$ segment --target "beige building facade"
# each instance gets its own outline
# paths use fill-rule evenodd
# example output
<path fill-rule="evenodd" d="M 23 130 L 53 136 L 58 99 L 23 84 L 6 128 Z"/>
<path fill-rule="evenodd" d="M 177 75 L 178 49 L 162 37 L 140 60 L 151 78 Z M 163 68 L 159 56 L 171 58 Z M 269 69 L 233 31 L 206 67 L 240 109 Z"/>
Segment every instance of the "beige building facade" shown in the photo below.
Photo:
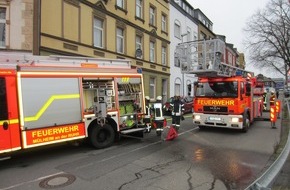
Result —
<path fill-rule="evenodd" d="M 169 50 L 170 41 L 169 36 L 169 4 L 168 0 L 87 0 L 80 1 L 76 0 L 41 0 L 39 1 L 34 1 L 34 23 L 39 23 L 34 25 L 34 34 L 33 53 L 39 55 L 52 55 L 50 54 L 81 56 L 124 59 L 128 59 L 132 61 L 132 66 L 142 68 L 144 79 L 145 95 L 155 100 L 157 96 L 162 96 L 165 101 L 169 92 L 169 79 L 170 75 Z"/>
<path fill-rule="evenodd" d="M 33 35 L 33 0 L 18 0 L 14 1 L 10 0 L 0 0 L 0 51 L 11 51 L 32 53 Z"/>

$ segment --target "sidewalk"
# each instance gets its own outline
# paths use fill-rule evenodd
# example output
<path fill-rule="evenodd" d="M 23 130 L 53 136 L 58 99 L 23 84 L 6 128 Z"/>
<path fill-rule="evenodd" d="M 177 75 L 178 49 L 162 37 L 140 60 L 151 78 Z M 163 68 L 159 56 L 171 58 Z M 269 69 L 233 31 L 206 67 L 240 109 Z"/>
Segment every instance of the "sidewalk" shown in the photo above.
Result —
<path fill-rule="evenodd" d="M 287 159 L 275 181 L 273 184 L 271 189 L 274 190 L 290 190 L 290 154 L 289 154 Z M 288 135 L 290 126 L 290 119 L 289 115 L 290 113 L 288 113 L 287 106 L 284 106 L 282 111 L 281 132 L 281 137 L 280 148 L 281 150 L 284 146 L 283 143 L 285 144 L 287 140 Z M 280 99 L 284 99 L 283 94 L 281 98 L 280 96 Z"/>
<path fill-rule="evenodd" d="M 277 178 L 272 186 L 272 190 L 290 190 L 290 155 L 288 155 L 288 158 L 282 169 L 279 174 Z"/>

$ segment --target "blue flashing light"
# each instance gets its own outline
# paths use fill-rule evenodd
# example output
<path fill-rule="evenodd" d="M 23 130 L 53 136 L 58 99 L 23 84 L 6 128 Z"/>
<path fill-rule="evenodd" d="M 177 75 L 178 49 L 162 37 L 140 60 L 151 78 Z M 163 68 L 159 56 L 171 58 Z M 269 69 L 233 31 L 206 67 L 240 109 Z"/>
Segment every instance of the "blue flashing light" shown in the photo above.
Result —
<path fill-rule="evenodd" d="M 243 71 L 241 70 L 237 70 L 236 72 L 236 76 L 243 76 Z"/>
<path fill-rule="evenodd" d="M 137 73 L 142 73 L 142 68 L 137 68 Z"/>

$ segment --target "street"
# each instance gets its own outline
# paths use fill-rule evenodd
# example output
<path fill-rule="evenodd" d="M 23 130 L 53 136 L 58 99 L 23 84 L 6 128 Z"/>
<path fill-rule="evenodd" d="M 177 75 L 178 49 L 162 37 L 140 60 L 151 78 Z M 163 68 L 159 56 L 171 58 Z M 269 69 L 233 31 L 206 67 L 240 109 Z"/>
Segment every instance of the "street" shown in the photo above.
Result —
<path fill-rule="evenodd" d="M 261 174 L 280 139 L 280 129 L 271 129 L 269 121 L 256 121 L 246 134 L 235 130 L 215 129 L 211 128 L 202 130 L 193 127 L 190 113 L 181 124 L 179 137 L 172 141 L 161 141 L 153 129 L 143 140 L 124 138 L 113 146 L 106 149 L 96 150 L 86 143 L 76 146 L 65 144 L 32 150 L 16 155 L 9 160 L 1 161 L 0 166 L 0 189 L 26 190 L 35 189 L 106 189 L 130 190 L 143 189 L 153 190 L 164 189 L 171 190 L 182 189 L 244 189 Z M 265 117 L 270 113 L 265 113 Z"/>

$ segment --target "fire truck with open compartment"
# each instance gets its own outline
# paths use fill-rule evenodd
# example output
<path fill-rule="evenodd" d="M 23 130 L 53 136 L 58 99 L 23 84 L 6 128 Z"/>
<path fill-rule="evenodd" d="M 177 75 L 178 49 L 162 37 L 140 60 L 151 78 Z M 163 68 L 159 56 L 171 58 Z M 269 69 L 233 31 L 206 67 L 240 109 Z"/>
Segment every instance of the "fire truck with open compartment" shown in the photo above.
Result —
<path fill-rule="evenodd" d="M 176 54 L 181 64 L 182 73 L 193 74 L 197 75 L 197 81 L 194 85 L 195 96 L 194 99 L 194 104 L 193 123 L 200 128 L 209 127 L 219 127 L 224 128 L 239 129 L 246 132 L 256 117 L 261 117 L 263 110 L 263 98 L 262 93 L 257 93 L 255 92 L 257 81 L 252 72 L 248 72 L 240 68 L 224 63 L 224 58 L 226 49 L 225 42 L 219 39 L 186 42 L 178 44 L 176 50 Z"/>
<path fill-rule="evenodd" d="M 145 105 L 142 73 L 141 69 L 132 68 L 130 60 L 114 59 L 104 59 L 81 57 L 55 56 L 43 56 L 21 55 L 10 53 L 0 53 L 0 149 L 0 154 L 11 153 L 17 150 L 26 149 L 54 143 L 77 140 L 86 138 L 89 139 L 93 146 L 97 148 L 104 148 L 109 146 L 122 135 L 135 135 L 142 136 L 145 128 L 142 118 L 143 118 Z"/>

